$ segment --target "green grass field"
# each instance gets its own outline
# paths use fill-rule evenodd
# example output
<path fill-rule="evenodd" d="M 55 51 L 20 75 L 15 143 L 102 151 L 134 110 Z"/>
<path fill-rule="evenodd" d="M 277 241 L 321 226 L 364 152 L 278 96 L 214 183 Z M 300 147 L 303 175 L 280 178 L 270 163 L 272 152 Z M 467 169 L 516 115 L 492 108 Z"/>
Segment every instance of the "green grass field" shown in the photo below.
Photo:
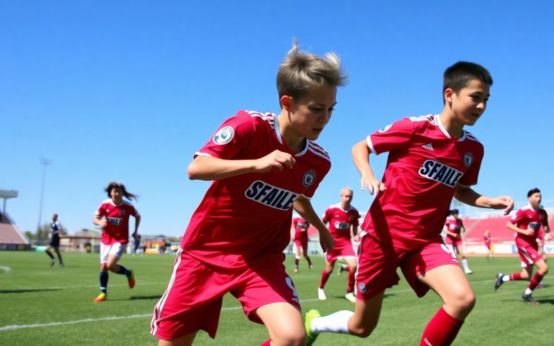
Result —
<path fill-rule="evenodd" d="M 135 270 L 138 285 L 130 291 L 124 277 L 110 274 L 109 301 L 93 305 L 92 300 L 98 292 L 98 255 L 65 254 L 66 268 L 50 268 L 48 256 L 40 253 L 0 252 L 0 345 L 155 345 L 156 341 L 149 333 L 149 324 L 153 307 L 165 289 L 172 269 L 173 256 L 124 256 L 120 263 Z M 477 296 L 477 304 L 458 336 L 454 345 L 554 345 L 551 329 L 554 324 L 554 287 L 551 274 L 544 279 L 545 288 L 535 290 L 535 297 L 542 303 L 538 306 L 522 303 L 520 296 L 526 286 L 525 282 L 508 282 L 495 294 L 493 287 L 496 272 L 511 272 L 518 269 L 518 258 L 496 258 L 489 263 L 483 258 L 470 258 L 470 264 L 474 272 L 470 279 Z M 322 334 L 318 339 L 316 345 L 418 345 L 421 331 L 440 305 L 439 299 L 432 293 L 418 300 L 403 281 L 388 292 L 384 301 L 380 324 L 367 340 L 345 335 Z M 216 339 L 212 340 L 202 331 L 196 338 L 196 345 L 258 345 L 268 337 L 264 327 L 250 322 L 245 318 L 237 301 L 231 296 L 226 296 Z M 353 305 L 343 298 L 346 277 L 333 273 L 326 288 L 328 301 L 317 301 L 316 291 L 323 262 L 322 257 L 316 257 L 314 270 L 307 270 L 305 262 L 301 262 L 301 272 L 292 276 L 301 298 L 304 311 L 317 307 L 324 315 L 342 309 L 352 309 Z M 292 268 L 292 257 L 287 259 L 288 268 Z"/>

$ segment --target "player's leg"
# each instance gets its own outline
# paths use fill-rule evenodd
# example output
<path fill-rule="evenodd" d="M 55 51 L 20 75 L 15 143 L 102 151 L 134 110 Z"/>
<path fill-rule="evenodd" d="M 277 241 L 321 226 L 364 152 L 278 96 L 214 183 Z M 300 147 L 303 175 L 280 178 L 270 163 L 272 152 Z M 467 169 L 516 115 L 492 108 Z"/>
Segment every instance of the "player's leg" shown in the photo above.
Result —
<path fill-rule="evenodd" d="M 54 250 L 57 256 L 59 263 L 59 265 L 63 267 L 64 265 L 61 253 L 59 247 L 54 247 Z"/>
<path fill-rule="evenodd" d="M 326 300 L 327 298 L 324 289 L 325 285 L 329 278 L 333 270 L 335 265 L 336 259 L 332 258 L 329 253 L 328 253 L 326 257 L 325 267 L 322 272 L 321 275 L 318 291 L 318 298 L 321 300 Z M 333 250 L 329 251 L 332 252 Z"/>
<path fill-rule="evenodd" d="M 166 340 L 160 339 L 158 341 L 158 346 L 188 346 L 192 345 L 193 342 L 196 335 L 196 332 L 194 332 L 178 338 L 170 340 Z"/>
<path fill-rule="evenodd" d="M 308 252 L 308 242 L 307 240 L 302 242 L 302 247 L 303 255 L 306 260 L 308 263 L 308 268 L 311 269 L 313 268 L 312 262 Z"/>
<path fill-rule="evenodd" d="M 536 303 L 536 302 L 532 296 L 533 292 L 541 282 L 543 278 L 548 272 L 548 266 L 541 256 L 538 260 L 534 263 L 537 268 L 537 270 L 533 276 L 531 277 L 530 282 L 528 286 L 522 295 L 522 299 L 527 302 Z"/>
<path fill-rule="evenodd" d="M 302 248 L 298 242 L 296 241 L 294 241 L 293 248 L 294 246 L 295 253 L 294 268 L 294 272 L 298 272 L 299 270 L 299 265 L 300 259 L 303 255 L 302 252 Z"/>
<path fill-rule="evenodd" d="M 349 269 L 348 272 L 348 278 L 347 282 L 345 298 L 351 302 L 355 302 L 356 301 L 354 293 L 355 281 L 355 276 L 357 265 L 357 261 L 355 257 L 345 257 L 345 261 L 346 261 Z"/>
<path fill-rule="evenodd" d="M 257 309 L 256 313 L 268 330 L 270 340 L 272 346 L 281 345 L 305 345 L 305 332 L 300 311 L 294 306 L 288 303 L 282 302 L 276 302 L 278 303 L 267 304 Z"/>
<path fill-rule="evenodd" d="M 55 259 L 52 253 L 51 254 L 52 246 L 50 245 L 48 245 L 45 251 L 46 255 L 50 258 L 51 262 L 51 267 L 54 266 L 55 262 Z"/>
<path fill-rule="evenodd" d="M 320 316 L 318 310 L 310 310 L 306 316 L 307 345 L 311 345 L 320 333 L 330 333 L 349 334 L 364 338 L 369 336 L 378 324 L 384 295 L 384 290 L 366 300 L 362 299 L 356 299 L 354 311 L 342 310 L 326 316 Z"/>
<path fill-rule="evenodd" d="M 467 258 L 463 247 L 463 244 L 460 242 L 455 245 L 455 246 L 457 253 L 460 257 L 461 261 L 464 271 L 465 274 L 471 274 L 473 273 L 468 264 Z"/>
<path fill-rule="evenodd" d="M 443 304 L 428 324 L 423 333 L 420 345 L 450 345 L 453 341 L 458 333 L 465 319 L 472 309 L 475 303 L 475 296 L 471 287 L 467 279 L 459 266 L 455 265 L 444 265 L 431 269 L 418 279 L 436 292 L 442 300 Z"/>
<path fill-rule="evenodd" d="M 108 269 L 114 273 L 121 275 L 125 275 L 127 279 L 129 288 L 134 288 L 135 284 L 135 278 L 133 270 L 127 268 L 119 264 L 118 262 L 125 252 L 126 248 L 126 244 L 116 243 L 112 245 L 109 253 L 107 261 L 107 265 Z"/>

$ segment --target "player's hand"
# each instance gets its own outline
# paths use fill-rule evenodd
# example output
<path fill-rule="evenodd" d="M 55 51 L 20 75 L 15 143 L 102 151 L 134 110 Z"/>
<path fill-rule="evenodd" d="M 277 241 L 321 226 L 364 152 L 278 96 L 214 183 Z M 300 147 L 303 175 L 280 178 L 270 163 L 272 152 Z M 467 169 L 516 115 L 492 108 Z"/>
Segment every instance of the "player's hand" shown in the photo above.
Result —
<path fill-rule="evenodd" d="M 319 234 L 319 238 L 320 244 L 324 252 L 326 252 L 333 249 L 334 247 L 334 241 L 330 233 L 326 230 L 324 232 L 320 231 Z"/>
<path fill-rule="evenodd" d="M 107 219 L 104 218 L 100 220 L 100 222 L 99 226 L 103 229 L 108 226 L 108 224 Z"/>
<path fill-rule="evenodd" d="M 273 169 L 277 169 L 281 171 L 286 167 L 290 169 L 294 166 L 295 162 L 294 158 L 291 154 L 277 150 L 274 151 L 261 158 L 256 161 L 255 168 L 257 172 L 267 172 Z"/>
<path fill-rule="evenodd" d="M 378 192 L 386 190 L 385 184 L 373 177 L 366 177 L 362 176 L 361 181 L 361 188 L 363 191 L 366 187 L 372 196 Z"/>
<path fill-rule="evenodd" d="M 532 236 L 535 232 L 535 230 L 531 228 L 527 228 L 523 233 L 528 236 Z"/>
<path fill-rule="evenodd" d="M 514 202 L 512 197 L 508 196 L 498 196 L 500 197 L 492 198 L 490 205 L 491 208 L 496 209 L 504 209 L 504 215 L 508 215 L 512 210 L 514 206 Z"/>

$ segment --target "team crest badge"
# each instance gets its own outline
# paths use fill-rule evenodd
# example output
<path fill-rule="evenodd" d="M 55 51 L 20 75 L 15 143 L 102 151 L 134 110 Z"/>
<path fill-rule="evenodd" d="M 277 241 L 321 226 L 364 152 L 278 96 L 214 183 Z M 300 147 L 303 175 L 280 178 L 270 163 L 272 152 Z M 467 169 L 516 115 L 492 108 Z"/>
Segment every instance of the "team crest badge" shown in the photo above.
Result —
<path fill-rule="evenodd" d="M 217 131 L 213 138 L 213 142 L 218 145 L 223 145 L 229 143 L 232 139 L 234 135 L 234 131 L 232 127 L 230 126 L 225 126 Z"/>
<path fill-rule="evenodd" d="M 468 153 L 470 152 L 464 154 L 464 164 L 466 167 L 470 167 L 471 166 L 473 161 L 473 157 L 472 153 Z"/>
<path fill-rule="evenodd" d="M 367 289 L 366 284 L 364 283 L 359 283 L 358 286 L 358 290 L 362 293 L 366 293 Z"/>
<path fill-rule="evenodd" d="M 305 172 L 303 178 L 302 183 L 305 188 L 309 187 L 314 183 L 315 179 L 316 176 L 314 171 L 312 170 Z"/>

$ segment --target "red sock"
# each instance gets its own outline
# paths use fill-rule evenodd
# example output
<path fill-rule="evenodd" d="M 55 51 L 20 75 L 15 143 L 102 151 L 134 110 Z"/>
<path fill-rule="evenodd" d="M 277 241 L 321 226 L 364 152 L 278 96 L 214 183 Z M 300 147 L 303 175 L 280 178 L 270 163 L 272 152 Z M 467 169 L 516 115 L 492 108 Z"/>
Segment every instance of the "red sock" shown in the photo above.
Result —
<path fill-rule="evenodd" d="M 354 288 L 355 280 L 355 273 L 354 271 L 350 271 L 348 275 L 348 282 L 346 291 L 349 292 L 353 292 Z"/>
<path fill-rule="evenodd" d="M 450 345 L 453 341 L 458 333 L 464 321 L 459 321 L 445 312 L 443 308 L 441 307 L 428 324 L 424 331 L 420 342 L 420 346 L 437 346 Z"/>
<path fill-rule="evenodd" d="M 541 281 L 543 279 L 544 275 L 538 272 L 536 273 L 535 273 L 531 280 L 529 285 L 528 288 L 532 291 L 536 288 Z"/>
<path fill-rule="evenodd" d="M 271 339 L 269 339 L 265 341 L 261 344 L 259 345 L 262 346 L 271 346 Z"/>
<path fill-rule="evenodd" d="M 330 274 L 330 273 L 324 270 L 323 269 L 321 276 L 320 284 L 319 288 L 324 288 L 325 285 L 329 278 Z"/>
<path fill-rule="evenodd" d="M 510 274 L 509 278 L 511 279 L 509 280 L 522 280 L 521 276 L 521 272 L 518 272 Z"/>

